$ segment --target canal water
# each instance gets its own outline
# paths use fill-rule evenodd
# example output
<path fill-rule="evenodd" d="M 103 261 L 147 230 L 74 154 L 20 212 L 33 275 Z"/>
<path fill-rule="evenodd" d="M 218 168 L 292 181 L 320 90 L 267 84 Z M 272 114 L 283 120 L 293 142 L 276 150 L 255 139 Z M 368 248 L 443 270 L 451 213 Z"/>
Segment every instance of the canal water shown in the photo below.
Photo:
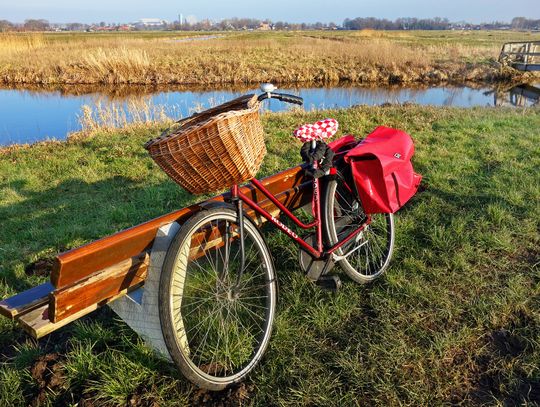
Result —
<path fill-rule="evenodd" d="M 194 112 L 223 102 L 246 93 L 258 92 L 257 88 L 208 90 L 195 90 L 172 88 L 158 90 L 154 89 L 128 87 L 109 89 L 95 89 L 67 88 L 56 89 L 0 89 L 0 145 L 7 145 L 15 143 L 29 143 L 50 139 L 64 140 L 69 133 L 82 129 L 79 120 L 84 105 L 92 106 L 114 104 L 121 107 L 137 102 L 141 105 L 163 106 L 164 112 L 173 117 L 184 117 Z M 285 87 L 278 90 L 298 95 L 304 98 L 306 110 L 349 107 L 356 105 L 379 105 L 387 103 L 413 103 L 422 105 L 467 107 L 482 106 L 517 105 L 530 106 L 538 103 L 538 98 L 526 98 L 522 94 L 512 95 L 509 90 L 501 93 L 488 88 L 455 87 L 405 88 L 369 88 L 354 86 L 341 86 L 337 87 Z M 272 99 L 265 107 L 272 111 L 286 110 L 291 106 Z"/>

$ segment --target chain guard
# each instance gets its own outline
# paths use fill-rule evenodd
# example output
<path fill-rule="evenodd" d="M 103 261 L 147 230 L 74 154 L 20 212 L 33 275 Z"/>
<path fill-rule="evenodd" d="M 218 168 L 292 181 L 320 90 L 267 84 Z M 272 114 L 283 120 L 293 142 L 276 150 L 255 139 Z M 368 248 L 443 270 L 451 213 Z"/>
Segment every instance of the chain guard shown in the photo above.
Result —
<path fill-rule="evenodd" d="M 326 274 L 334 268 L 334 262 L 331 255 L 328 259 L 321 260 L 315 259 L 305 250 L 300 247 L 298 256 L 299 260 L 299 264 L 301 268 L 310 280 L 315 281 L 322 275 Z M 315 234 L 311 234 L 304 238 L 307 243 L 314 247 L 316 246 L 316 238 Z"/>

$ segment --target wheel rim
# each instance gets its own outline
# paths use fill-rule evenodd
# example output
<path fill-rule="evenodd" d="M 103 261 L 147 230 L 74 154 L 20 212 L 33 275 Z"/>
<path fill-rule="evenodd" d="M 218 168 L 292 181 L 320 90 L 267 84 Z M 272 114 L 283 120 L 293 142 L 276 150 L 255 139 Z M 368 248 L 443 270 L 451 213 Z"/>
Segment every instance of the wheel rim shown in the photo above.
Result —
<path fill-rule="evenodd" d="M 348 255 L 344 260 L 352 271 L 364 278 L 373 279 L 382 273 L 388 265 L 393 245 L 393 221 L 392 214 L 370 214 L 370 222 L 359 235 L 336 252 L 340 255 Z M 361 226 L 367 218 L 359 201 L 336 183 L 333 204 L 330 209 L 333 214 L 331 221 L 331 232 L 334 243 L 345 237 L 353 230 Z"/>
<path fill-rule="evenodd" d="M 171 281 L 171 313 L 176 342 L 185 360 L 196 373 L 205 379 L 217 382 L 230 382 L 248 373 L 261 357 L 269 337 L 274 310 L 275 294 L 274 282 L 270 280 L 268 270 L 268 257 L 262 252 L 260 243 L 249 227 L 245 227 L 245 245 L 246 261 L 242 277 L 238 279 L 240 263 L 240 245 L 238 239 L 233 239 L 238 230 L 235 219 L 210 219 L 199 227 L 195 227 L 183 244 L 177 257 L 175 272 Z"/>

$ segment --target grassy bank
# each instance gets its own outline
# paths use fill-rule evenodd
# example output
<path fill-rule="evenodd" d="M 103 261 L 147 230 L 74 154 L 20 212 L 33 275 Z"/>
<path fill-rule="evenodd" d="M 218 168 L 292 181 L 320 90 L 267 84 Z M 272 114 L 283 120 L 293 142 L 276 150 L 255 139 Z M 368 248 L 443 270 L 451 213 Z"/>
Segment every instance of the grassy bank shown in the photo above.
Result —
<path fill-rule="evenodd" d="M 539 40 L 540 34 L 511 32 L 472 32 L 436 31 L 386 32 L 365 30 L 353 32 L 236 32 L 226 33 L 218 38 L 200 41 L 185 41 L 185 37 L 195 37 L 202 33 L 148 33 L 0 34 L 0 83 L 7 84 L 195 84 L 258 83 L 268 81 L 283 83 L 349 81 L 360 83 L 436 83 L 448 81 L 491 81 L 512 79 L 512 74 L 500 72 L 496 63 L 502 44 L 508 41 Z"/>
<path fill-rule="evenodd" d="M 404 128 L 416 141 L 415 169 L 424 175 L 424 188 L 396 218 L 397 242 L 395 257 L 387 274 L 373 285 L 360 287 L 347 279 L 337 295 L 322 291 L 304 279 L 298 266 L 296 249 L 282 236 L 272 232 L 268 238 L 278 271 L 280 294 L 277 321 L 268 353 L 247 383 L 223 394 L 207 394 L 192 388 L 171 366 L 155 357 L 126 325 L 105 308 L 36 343 L 25 337 L 13 323 L 0 318 L 0 405 L 54 404 L 105 405 L 174 405 L 221 402 L 233 405 L 412 405 L 523 403 L 540 401 L 540 251 L 540 197 L 538 129 L 540 125 L 540 110 L 391 107 L 364 107 L 328 112 L 271 114 L 264 117 L 269 151 L 260 174 L 265 176 L 298 161 L 298 144 L 288 136 L 297 124 L 326 116 L 338 118 L 342 131 L 363 134 L 380 124 Z M 25 269 L 25 265 L 198 200 L 181 190 L 155 167 L 141 144 L 159 128 L 96 133 L 87 139 L 15 150 L 0 154 L 0 299 L 45 280 L 40 267 Z"/>

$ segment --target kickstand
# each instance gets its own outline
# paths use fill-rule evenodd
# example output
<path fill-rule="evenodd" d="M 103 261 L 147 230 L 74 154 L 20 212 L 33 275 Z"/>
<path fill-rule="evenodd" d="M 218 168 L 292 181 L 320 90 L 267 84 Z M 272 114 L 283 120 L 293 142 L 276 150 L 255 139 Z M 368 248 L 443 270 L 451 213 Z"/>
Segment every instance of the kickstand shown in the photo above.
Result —
<path fill-rule="evenodd" d="M 322 288 L 327 289 L 333 291 L 337 291 L 341 288 L 342 284 L 340 278 L 336 275 L 330 275 L 324 276 L 323 274 L 315 283 Z"/>
<path fill-rule="evenodd" d="M 324 289 L 328 289 L 333 291 L 337 291 L 342 286 L 340 278 L 336 275 L 326 275 L 333 267 L 333 263 L 332 258 L 330 255 L 322 269 L 314 267 L 309 270 L 306 276 L 317 285 Z"/>

